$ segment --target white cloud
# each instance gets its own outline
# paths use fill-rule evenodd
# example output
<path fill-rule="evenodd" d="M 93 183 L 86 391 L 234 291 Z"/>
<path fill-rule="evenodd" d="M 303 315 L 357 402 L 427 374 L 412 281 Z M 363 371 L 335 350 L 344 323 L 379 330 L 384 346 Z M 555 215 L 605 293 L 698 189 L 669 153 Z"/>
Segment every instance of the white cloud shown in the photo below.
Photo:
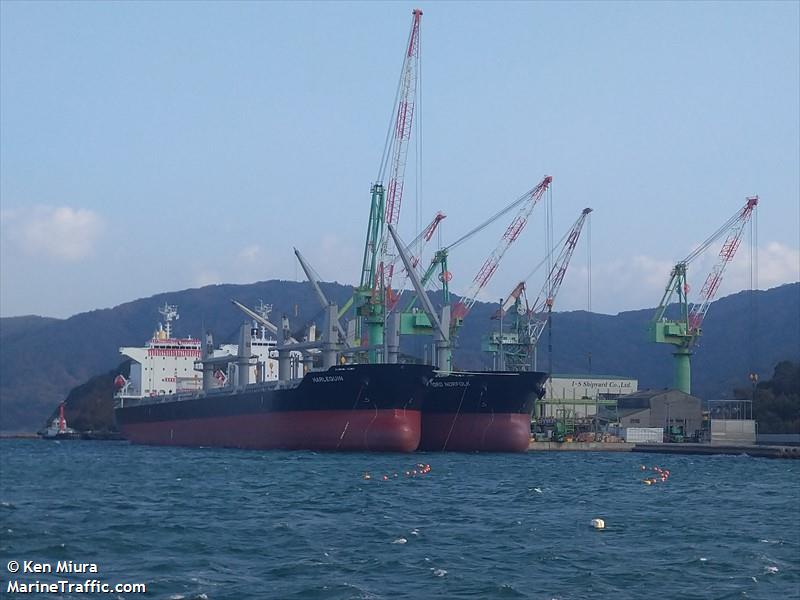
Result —
<path fill-rule="evenodd" d="M 758 280 L 759 288 L 763 289 L 776 286 L 784 283 L 800 281 L 800 250 L 791 248 L 778 242 L 771 242 L 764 248 L 760 249 L 758 259 Z"/>
<path fill-rule="evenodd" d="M 637 255 L 628 259 L 612 261 L 594 265 L 592 276 L 593 286 L 593 311 L 612 313 L 656 306 L 662 295 L 674 263 L 669 260 L 646 255 Z M 763 290 L 787 283 L 800 281 L 800 250 L 772 241 L 758 248 L 758 288 Z M 750 250 L 743 242 L 734 258 L 727 266 L 715 299 L 750 288 Z M 586 266 L 576 265 L 567 274 L 557 302 L 557 310 L 586 309 Z M 689 300 L 696 300 L 706 278 L 718 259 L 718 247 L 706 250 L 689 265 L 688 280 L 690 285 Z"/>
<path fill-rule="evenodd" d="M 616 259 L 609 262 L 593 265 L 592 274 L 592 311 L 613 314 L 617 312 L 655 306 L 661 298 L 674 263 L 665 259 L 639 254 L 626 259 Z M 584 265 L 573 271 L 568 271 L 557 302 L 557 310 L 587 309 L 587 270 Z"/>
<path fill-rule="evenodd" d="M 260 244 L 252 243 L 237 249 L 231 248 L 224 252 L 216 252 L 209 258 L 201 262 L 195 262 L 192 267 L 192 285 L 202 287 L 207 285 L 227 283 L 246 284 L 271 279 L 288 279 L 289 268 L 285 267 L 292 264 L 287 256 L 276 256 Z"/>
<path fill-rule="evenodd" d="M 88 209 L 67 207 L 36 206 L 30 209 L 17 209 L 6 211 L 2 214 L 2 222 L 4 233 L 9 241 L 29 255 L 34 256 L 44 256 L 62 261 L 77 261 L 91 255 L 95 244 L 103 231 L 104 221 L 98 213 Z"/>
<path fill-rule="evenodd" d="M 251 244 L 242 249 L 238 254 L 238 260 L 249 264 L 253 264 L 263 260 L 264 252 L 262 247 L 258 244 Z"/>
<path fill-rule="evenodd" d="M 204 268 L 196 268 L 192 278 L 192 285 L 196 287 L 205 287 L 205 286 L 223 283 L 220 273 L 216 271 Z"/>
<path fill-rule="evenodd" d="M 303 248 L 298 248 L 306 258 L 314 261 L 312 265 L 319 274 L 323 281 L 338 281 L 344 283 L 358 283 L 362 258 L 361 249 L 357 249 L 352 241 L 334 233 L 326 233 L 321 235 L 315 244 L 308 244 L 309 248 L 305 252 Z M 301 271 L 300 276 L 304 277 Z"/>

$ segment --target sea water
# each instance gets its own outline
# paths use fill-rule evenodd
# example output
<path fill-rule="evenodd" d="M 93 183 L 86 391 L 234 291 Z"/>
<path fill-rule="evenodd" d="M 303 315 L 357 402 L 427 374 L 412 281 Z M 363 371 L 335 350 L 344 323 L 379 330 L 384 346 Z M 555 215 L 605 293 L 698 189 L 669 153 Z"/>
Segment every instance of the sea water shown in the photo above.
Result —
<path fill-rule="evenodd" d="M 418 454 L 328 453 L 146 447 L 117 442 L 4 440 L 0 442 L 0 573 L 1 597 L 218 599 L 475 598 L 598 599 L 687 598 L 800 598 L 800 462 L 739 456 L 679 456 L 630 453 Z M 145 584 L 147 593 L 95 594 L 98 585 Z M 667 479 L 648 486 L 641 480 L 655 476 L 654 466 L 671 471 Z M 22 594 L 19 585 L 38 583 L 38 592 Z M 45 593 L 41 587 L 63 581 L 57 591 Z M 604 519 L 605 530 L 592 528 L 594 518 Z M 67 573 L 67 564 L 91 566 Z M 50 572 L 24 570 L 50 566 Z"/>

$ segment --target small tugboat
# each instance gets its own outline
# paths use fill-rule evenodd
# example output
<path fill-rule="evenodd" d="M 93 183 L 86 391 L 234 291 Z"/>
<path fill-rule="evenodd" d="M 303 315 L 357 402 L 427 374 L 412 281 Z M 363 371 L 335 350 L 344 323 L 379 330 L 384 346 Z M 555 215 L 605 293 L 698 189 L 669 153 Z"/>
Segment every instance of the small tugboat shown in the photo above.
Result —
<path fill-rule="evenodd" d="M 54 440 L 75 439 L 81 439 L 80 432 L 68 427 L 64 414 L 64 409 L 65 405 L 63 401 L 59 406 L 59 412 L 57 416 L 53 418 L 49 425 L 44 429 L 38 433 L 42 439 Z"/>

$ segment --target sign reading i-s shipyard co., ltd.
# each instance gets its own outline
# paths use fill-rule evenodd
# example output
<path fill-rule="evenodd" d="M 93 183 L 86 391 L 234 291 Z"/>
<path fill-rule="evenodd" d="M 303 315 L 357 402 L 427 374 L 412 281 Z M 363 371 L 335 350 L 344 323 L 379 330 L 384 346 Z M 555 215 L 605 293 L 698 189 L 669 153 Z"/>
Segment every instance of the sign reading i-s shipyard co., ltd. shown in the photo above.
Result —
<path fill-rule="evenodd" d="M 546 388 L 546 397 L 553 399 L 571 399 L 594 398 L 600 395 L 608 396 L 629 394 L 638 391 L 638 380 L 632 378 L 614 377 L 566 376 L 554 375 L 548 382 Z"/>

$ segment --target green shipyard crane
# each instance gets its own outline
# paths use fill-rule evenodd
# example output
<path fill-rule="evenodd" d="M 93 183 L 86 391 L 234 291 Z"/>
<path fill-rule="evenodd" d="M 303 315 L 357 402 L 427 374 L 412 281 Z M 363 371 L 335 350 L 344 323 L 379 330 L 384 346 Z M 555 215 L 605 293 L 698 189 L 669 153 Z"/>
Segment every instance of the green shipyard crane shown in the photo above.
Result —
<path fill-rule="evenodd" d="M 585 222 L 593 209 L 585 208 L 562 239 L 564 244 L 551 269 L 534 303 L 529 306 L 526 293 L 526 283 L 544 261 L 537 266 L 531 274 L 518 284 L 505 300 L 494 318 L 499 318 L 510 312 L 511 331 L 505 332 L 502 327 L 502 317 L 500 330 L 485 337 L 482 346 L 483 350 L 493 355 L 495 367 L 501 370 L 523 371 L 536 369 L 535 352 L 538 341 L 548 322 L 557 296 L 578 242 Z"/>
<path fill-rule="evenodd" d="M 411 243 L 411 248 L 405 247 L 399 285 L 393 285 L 395 266 L 399 267 L 399 246 L 390 243 L 390 237 L 396 237 L 403 192 L 405 170 L 419 87 L 419 33 L 422 11 L 415 9 L 412 13 L 412 20 L 393 111 L 378 174 L 371 189 L 370 209 L 359 284 L 350 299 L 338 313 L 340 319 L 352 311 L 345 339 L 360 351 L 354 353 L 354 360 L 375 363 L 396 358 L 400 334 L 433 334 L 439 336 L 437 362 L 444 370 L 451 370 L 451 361 L 444 349 L 475 301 L 478 294 L 492 276 L 505 252 L 524 228 L 531 210 L 547 189 L 552 179 L 548 176 L 537 186 L 451 245 L 437 251 L 426 275 L 414 282 L 417 295 L 402 311 L 398 306 L 406 278 L 415 274 L 424 244 L 429 241 L 444 215 L 439 212 L 430 225 Z M 470 237 L 507 212 L 521 205 L 519 213 L 509 226 L 498 246 L 486 261 L 467 294 L 452 309 L 457 317 L 449 319 L 449 283 L 451 275 L 447 267 L 448 250 Z M 431 318 L 428 311 L 414 308 L 420 290 L 438 270 L 442 286 L 445 308 L 441 317 Z M 442 324 L 451 333 L 445 336 L 442 332 Z"/>
<path fill-rule="evenodd" d="M 652 342 L 674 345 L 674 378 L 673 387 L 687 393 L 691 393 L 691 369 L 690 360 L 692 348 L 702 333 L 702 324 L 706 314 L 719 288 L 726 266 L 733 258 L 739 246 L 745 225 L 750 220 L 759 200 L 758 196 L 747 197 L 744 207 L 739 210 L 695 250 L 672 268 L 667 286 L 649 327 L 649 336 Z M 718 254 L 716 263 L 707 277 L 700 291 L 698 300 L 690 304 L 688 297 L 690 290 L 687 277 L 687 266 L 724 234 L 725 240 Z M 667 308 L 674 300 L 677 304 L 677 318 L 667 317 Z"/>
<path fill-rule="evenodd" d="M 433 334 L 437 353 L 437 364 L 441 370 L 449 370 L 452 365 L 452 350 L 459 328 L 475 303 L 478 295 L 494 274 L 508 249 L 517 239 L 525 227 L 533 209 L 548 189 L 552 180 L 552 176 L 545 176 L 541 182 L 488 219 L 447 246 L 438 250 L 424 274 L 419 278 L 410 258 L 410 251 L 391 227 L 390 231 L 407 272 L 414 284 L 415 293 L 400 315 L 400 333 Z M 451 308 L 450 304 L 449 283 L 452 277 L 447 264 L 449 251 L 473 236 L 515 208 L 519 208 L 499 241 L 473 280 L 468 291 Z M 441 316 L 434 314 L 424 289 L 438 270 L 442 290 L 443 307 Z M 417 326 L 413 331 L 402 325 L 409 317 L 413 317 Z M 417 301 L 422 305 L 423 313 L 413 312 Z M 427 316 L 427 324 L 419 321 Z"/>
<path fill-rule="evenodd" d="M 397 226 L 401 207 L 408 147 L 413 126 L 416 105 L 419 73 L 419 32 L 422 10 L 414 9 L 396 97 L 376 182 L 372 185 L 370 211 L 359 286 L 354 291 L 353 302 L 346 304 L 340 312 L 340 317 L 354 305 L 356 320 L 356 335 L 359 345 L 368 347 L 369 362 L 379 362 L 380 348 L 384 342 L 387 297 L 392 297 L 392 278 L 396 259 L 389 244 L 388 223 Z M 388 185 L 383 185 L 388 173 Z"/>

